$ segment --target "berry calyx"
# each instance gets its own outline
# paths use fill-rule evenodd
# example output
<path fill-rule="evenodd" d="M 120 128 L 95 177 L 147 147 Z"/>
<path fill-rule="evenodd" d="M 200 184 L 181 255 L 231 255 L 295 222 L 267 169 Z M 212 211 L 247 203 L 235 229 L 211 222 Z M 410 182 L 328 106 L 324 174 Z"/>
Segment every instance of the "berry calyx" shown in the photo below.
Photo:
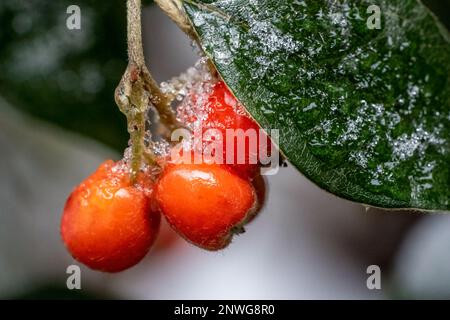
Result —
<path fill-rule="evenodd" d="M 233 234 L 242 232 L 243 226 L 246 222 L 248 217 L 252 216 L 257 207 L 257 200 L 255 191 L 251 183 L 219 165 L 211 164 L 173 164 L 169 163 L 165 168 L 155 188 L 155 196 L 156 202 L 169 223 L 179 234 L 192 243 L 207 250 L 218 250 L 224 248 L 231 242 Z"/>
<path fill-rule="evenodd" d="M 108 272 L 119 272 L 136 264 L 146 255 L 156 238 L 160 222 L 160 213 L 151 209 L 151 182 L 144 175 L 138 176 L 135 183 L 131 182 L 129 173 L 121 162 L 115 163 L 110 159 L 101 164 L 95 172 L 76 187 L 67 200 L 64 210 L 61 225 L 61 235 L 66 246 L 74 258 L 93 269 Z"/>

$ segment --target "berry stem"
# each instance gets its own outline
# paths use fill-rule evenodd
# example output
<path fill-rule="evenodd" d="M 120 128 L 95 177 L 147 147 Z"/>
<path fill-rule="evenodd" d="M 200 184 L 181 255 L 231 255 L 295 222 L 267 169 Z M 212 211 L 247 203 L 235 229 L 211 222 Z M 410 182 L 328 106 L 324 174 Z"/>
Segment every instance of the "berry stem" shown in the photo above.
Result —
<path fill-rule="evenodd" d="M 186 16 L 186 15 L 182 14 L 182 4 L 180 0 L 153 0 L 177 25 L 180 29 L 184 32 L 193 40 L 197 41 L 197 38 L 193 29 Z"/>
<path fill-rule="evenodd" d="M 173 99 L 167 95 L 162 92 L 159 86 L 150 73 L 146 68 L 144 69 L 148 71 L 143 73 L 146 89 L 151 92 L 150 101 L 152 103 L 159 115 L 161 123 L 164 125 L 169 132 L 166 134 L 166 138 L 170 136 L 170 132 L 178 128 L 181 128 L 182 126 L 178 121 L 173 110 L 171 106 Z"/>
<path fill-rule="evenodd" d="M 145 61 L 143 51 L 142 41 L 141 22 L 141 0 L 127 0 L 127 32 L 128 52 L 128 56 L 129 60 L 137 64 L 141 68 L 145 66 Z"/>
<path fill-rule="evenodd" d="M 150 73 L 145 64 L 142 41 L 141 18 L 141 0 L 127 0 L 127 32 L 128 54 L 128 65 L 115 92 L 115 99 L 118 106 L 122 113 L 127 117 L 128 131 L 130 135 L 131 151 L 130 171 L 132 181 L 136 180 L 137 175 L 141 169 L 142 161 L 152 165 L 156 163 L 154 154 L 146 148 L 144 142 L 149 104 L 153 104 L 160 116 L 161 123 L 170 131 L 180 126 L 171 107 L 171 99 L 162 93 L 158 85 Z"/>
<path fill-rule="evenodd" d="M 149 96 L 150 101 L 156 109 L 160 117 L 160 120 L 165 127 L 170 131 L 175 129 L 181 127 L 176 118 L 171 106 L 172 99 L 163 93 L 146 66 L 143 51 L 141 25 L 141 0 L 127 0 L 128 41 L 128 50 L 129 60 L 135 62 L 141 70 L 144 83 L 144 89 L 151 93 Z"/>
<path fill-rule="evenodd" d="M 130 136 L 131 158 L 130 162 L 131 176 L 132 181 L 134 182 L 140 170 L 143 158 L 143 154 L 145 150 L 144 142 L 145 134 L 145 125 L 147 120 L 148 104 L 148 92 L 145 90 L 141 75 L 141 69 L 134 61 L 130 60 L 127 68 L 115 92 L 115 99 L 118 106 L 122 113 L 124 113 L 127 119 L 127 126 Z"/>
<path fill-rule="evenodd" d="M 127 119 L 128 129 L 130 136 L 131 157 L 130 162 L 130 170 L 131 180 L 134 182 L 141 168 L 145 148 L 144 144 L 145 130 L 145 125 L 147 120 L 148 104 L 148 100 L 151 93 L 145 89 L 145 84 L 143 80 L 143 74 L 146 70 L 142 44 L 141 23 L 141 0 L 127 0 L 127 31 L 128 53 L 128 65 L 116 90 L 115 95 L 116 102 L 119 108 L 125 115 Z"/>
<path fill-rule="evenodd" d="M 202 47 L 198 36 L 196 32 L 192 26 L 183 8 L 182 1 L 180 0 L 153 0 L 167 16 L 174 21 L 177 26 L 196 43 L 199 49 L 202 50 Z M 213 75 L 217 75 L 217 71 L 214 65 L 210 59 L 207 60 L 207 65 L 211 74 Z"/>

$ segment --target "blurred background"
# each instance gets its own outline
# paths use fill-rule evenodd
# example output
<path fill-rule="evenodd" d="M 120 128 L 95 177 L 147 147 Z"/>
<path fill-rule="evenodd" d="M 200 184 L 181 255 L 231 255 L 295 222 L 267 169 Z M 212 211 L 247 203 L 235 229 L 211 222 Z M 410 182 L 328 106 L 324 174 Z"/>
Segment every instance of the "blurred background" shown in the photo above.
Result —
<path fill-rule="evenodd" d="M 442 214 L 421 214 L 409 212 L 388 212 L 364 207 L 335 197 L 319 189 L 290 166 L 282 168 L 278 174 L 268 177 L 269 192 L 264 210 L 226 250 L 215 253 L 203 251 L 180 239 L 164 224 L 156 246 L 143 262 L 121 274 L 108 274 L 92 271 L 77 263 L 66 251 L 59 235 L 59 224 L 64 203 L 72 188 L 95 169 L 106 158 L 119 159 L 127 141 L 125 118 L 114 105 L 113 92 L 126 66 L 125 1 L 61 0 L 0 0 L 0 298 L 63 298 L 186 299 L 351 299 L 450 298 L 450 216 Z M 170 79 L 194 64 L 198 56 L 189 39 L 150 1 L 146 1 L 143 16 L 144 43 L 147 63 L 158 82 Z M 450 29 L 450 0 L 424 1 Z M 81 290 L 68 290 L 66 286 L 66 268 L 73 263 L 81 266 Z M 81 7 L 81 30 L 67 30 L 67 7 L 73 3 Z M 368 290 L 366 268 L 377 264 L 381 269 L 381 290 Z"/>

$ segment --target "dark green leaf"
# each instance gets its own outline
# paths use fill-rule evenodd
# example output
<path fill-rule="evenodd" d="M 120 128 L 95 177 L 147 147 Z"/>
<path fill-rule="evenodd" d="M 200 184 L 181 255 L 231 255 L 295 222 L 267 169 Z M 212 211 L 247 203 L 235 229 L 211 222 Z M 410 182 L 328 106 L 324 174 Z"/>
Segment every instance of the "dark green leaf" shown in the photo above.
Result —
<path fill-rule="evenodd" d="M 276 128 L 280 130 L 280 148 L 294 166 L 319 186 L 341 197 L 374 206 L 389 208 L 417 208 L 429 210 L 450 210 L 450 38 L 448 32 L 422 3 L 416 0 L 353 0 L 251 0 L 183 0 L 184 8 L 200 39 L 203 49 L 210 58 L 229 87 L 263 128 Z M 366 23 L 372 13 L 366 13 L 369 5 L 378 5 L 381 9 L 381 29 L 369 29 Z"/>

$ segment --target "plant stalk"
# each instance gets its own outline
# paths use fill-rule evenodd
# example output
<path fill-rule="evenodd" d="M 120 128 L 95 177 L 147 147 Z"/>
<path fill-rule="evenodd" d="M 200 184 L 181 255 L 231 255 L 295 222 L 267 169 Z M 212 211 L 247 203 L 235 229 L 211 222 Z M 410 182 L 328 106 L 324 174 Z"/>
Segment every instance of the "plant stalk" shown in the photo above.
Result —
<path fill-rule="evenodd" d="M 130 135 L 131 149 L 130 172 L 132 181 L 135 182 L 143 161 L 153 165 L 156 161 L 153 153 L 145 147 L 144 141 L 146 130 L 145 125 L 146 125 L 149 102 L 154 105 L 160 117 L 161 123 L 170 131 L 180 126 L 171 107 L 171 99 L 162 93 L 157 83 L 148 70 L 145 64 L 142 41 L 141 10 L 141 0 L 127 0 L 127 33 L 128 55 L 128 65 L 115 93 L 115 99 L 119 109 L 127 116 L 128 130 Z"/>
<path fill-rule="evenodd" d="M 191 40 L 195 42 L 200 50 L 202 50 L 202 47 L 199 38 L 191 24 L 186 14 L 183 9 L 182 0 L 153 0 L 160 8 L 185 34 L 189 36 Z M 207 59 L 207 66 L 212 75 L 217 75 L 217 71 L 214 65 L 210 59 Z"/>

